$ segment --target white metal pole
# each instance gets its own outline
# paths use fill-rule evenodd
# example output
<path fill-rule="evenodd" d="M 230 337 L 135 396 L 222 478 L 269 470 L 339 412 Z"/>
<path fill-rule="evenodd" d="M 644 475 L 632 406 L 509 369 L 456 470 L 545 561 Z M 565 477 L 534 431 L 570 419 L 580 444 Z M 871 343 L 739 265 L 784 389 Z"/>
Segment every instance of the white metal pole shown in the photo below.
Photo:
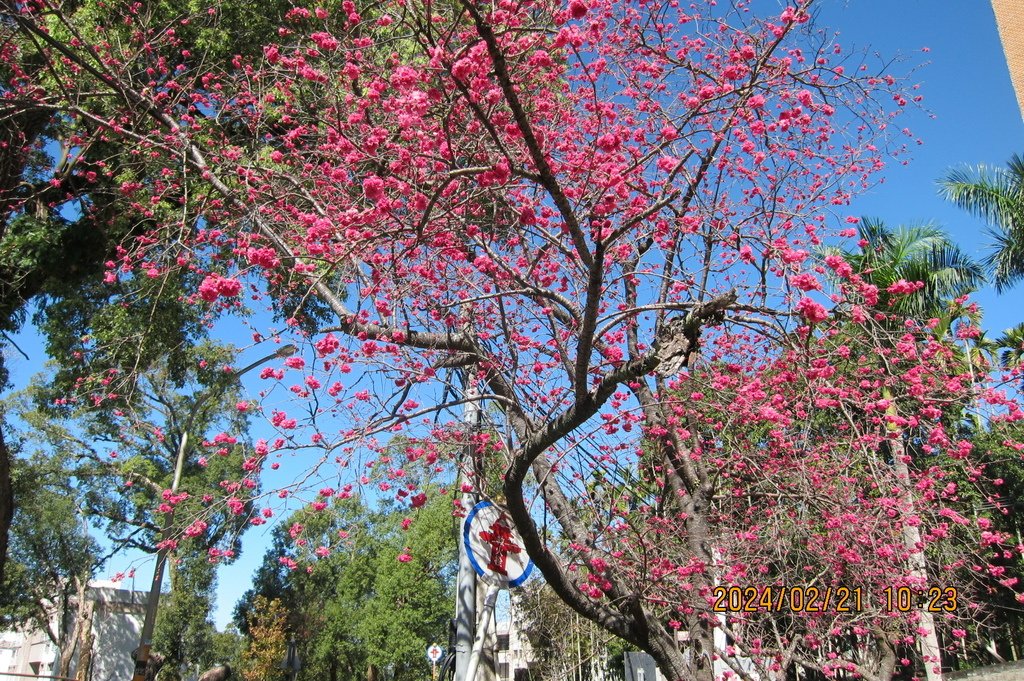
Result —
<path fill-rule="evenodd" d="M 488 632 L 491 616 L 494 610 L 500 587 L 495 585 L 490 585 L 486 593 L 476 638 L 470 658 L 467 672 L 466 681 L 475 681 L 484 645 Z"/>
<path fill-rule="evenodd" d="M 470 562 L 463 536 L 464 517 L 457 533 L 459 557 L 456 609 L 455 681 L 467 681 L 471 655 L 476 629 L 476 586 L 477 576 Z M 473 442 L 468 442 L 464 450 L 460 480 L 460 486 L 462 490 L 461 504 L 464 514 L 468 514 L 476 502 L 476 498 L 473 492 L 476 483 L 471 474 L 474 459 Z M 467 386 L 464 393 L 467 400 L 464 406 L 464 418 L 470 438 L 479 424 L 480 410 L 478 402 L 472 399 L 478 395 L 475 389 Z"/>

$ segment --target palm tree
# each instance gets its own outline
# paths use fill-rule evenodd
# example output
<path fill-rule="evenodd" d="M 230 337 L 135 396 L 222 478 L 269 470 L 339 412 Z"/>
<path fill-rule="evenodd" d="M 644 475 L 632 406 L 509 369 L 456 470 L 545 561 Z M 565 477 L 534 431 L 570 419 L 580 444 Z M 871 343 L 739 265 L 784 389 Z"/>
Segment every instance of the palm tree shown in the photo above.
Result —
<path fill-rule="evenodd" d="M 993 252 L 984 261 L 985 266 L 994 272 L 994 282 L 997 290 L 1000 294 L 1024 277 L 1024 157 L 1014 154 L 1005 168 L 981 166 L 951 170 L 944 179 L 940 181 L 941 193 L 960 207 L 980 217 L 989 224 L 995 247 Z"/>
<path fill-rule="evenodd" d="M 999 357 L 1000 363 L 1002 367 L 1007 369 L 1020 366 L 1024 358 L 1024 323 L 1022 323 L 1004 331 L 1002 336 L 995 341 L 996 347 L 1001 350 Z"/>
<path fill-rule="evenodd" d="M 985 280 L 984 268 L 958 248 L 942 228 L 930 223 L 889 229 L 881 220 L 863 217 L 857 231 L 864 245 L 858 253 L 842 252 L 843 256 L 857 274 L 879 288 L 879 306 L 909 318 L 923 318 L 940 317 L 948 312 L 949 302 L 978 288 Z M 901 280 L 924 283 L 924 287 L 915 293 L 896 296 L 887 293 L 885 289 Z"/>
<path fill-rule="evenodd" d="M 954 318 L 964 313 L 959 305 L 951 305 L 951 301 L 976 289 L 985 279 L 983 267 L 959 249 L 942 228 L 932 224 L 901 226 L 893 231 L 878 219 L 862 218 L 858 229 L 860 240 L 860 252 L 841 252 L 845 260 L 863 280 L 879 289 L 878 307 L 904 318 L 922 320 L 936 317 L 942 320 L 940 326 L 948 331 Z M 941 681 L 942 675 L 936 668 L 941 656 L 934 615 L 925 609 L 920 609 L 919 639 L 927 681 Z M 909 509 L 916 505 L 911 485 L 912 479 L 906 456 L 906 443 L 894 423 L 889 426 L 895 436 L 888 442 L 896 475 L 907 485 L 903 497 Z M 919 527 L 908 524 L 903 527 L 903 540 L 907 551 L 910 574 L 924 582 L 928 580 L 928 568 L 923 550 L 922 536 Z M 891 294 L 886 289 L 900 281 L 923 283 L 923 287 L 910 294 Z M 897 417 L 895 402 L 889 389 L 882 393 L 892 401 L 887 413 Z"/>

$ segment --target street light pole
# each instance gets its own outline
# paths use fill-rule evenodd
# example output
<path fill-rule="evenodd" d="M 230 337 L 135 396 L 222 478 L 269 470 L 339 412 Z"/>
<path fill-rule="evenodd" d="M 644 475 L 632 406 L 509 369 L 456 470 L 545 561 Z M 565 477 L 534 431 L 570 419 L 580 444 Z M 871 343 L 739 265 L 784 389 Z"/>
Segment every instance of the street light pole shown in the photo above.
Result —
<path fill-rule="evenodd" d="M 134 669 L 132 681 L 145 681 L 160 595 L 160 591 L 169 548 L 164 545 L 158 549 L 152 584 L 148 596 L 139 647 L 136 652 Z M 172 495 L 176 493 L 182 476 L 184 463 L 189 447 L 189 432 L 201 408 L 209 399 L 223 390 L 226 384 L 212 387 L 199 396 L 189 413 L 182 430 L 176 457 L 174 473 L 170 490 Z M 272 359 L 289 357 L 297 351 L 297 346 L 289 344 L 239 370 L 231 372 L 231 378 L 236 380 L 249 371 Z M 168 539 L 173 531 L 175 510 L 172 504 L 170 510 L 165 513 L 161 535 L 162 543 Z"/>

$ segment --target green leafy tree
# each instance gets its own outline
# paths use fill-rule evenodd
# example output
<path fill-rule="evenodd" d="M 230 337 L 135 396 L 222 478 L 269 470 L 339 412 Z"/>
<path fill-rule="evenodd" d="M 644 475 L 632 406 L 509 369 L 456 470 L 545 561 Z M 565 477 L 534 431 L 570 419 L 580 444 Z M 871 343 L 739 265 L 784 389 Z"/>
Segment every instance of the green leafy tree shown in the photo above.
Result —
<path fill-rule="evenodd" d="M 422 678 L 426 669 L 423 652 L 429 644 L 445 640 L 453 599 L 454 574 L 453 563 L 457 553 L 452 530 L 451 503 L 446 496 L 435 494 L 434 501 L 424 506 L 417 521 L 403 534 L 389 536 L 376 553 L 375 576 L 372 599 L 367 600 L 360 622 L 361 636 L 368 647 L 369 668 L 388 669 L 394 681 L 413 681 Z"/>
<path fill-rule="evenodd" d="M 373 591 L 375 564 L 373 553 L 380 545 L 372 529 L 376 521 L 358 499 L 335 500 L 330 513 L 312 513 L 307 510 L 299 510 L 274 529 L 271 543 L 253 579 L 253 588 L 246 592 L 235 607 L 234 616 L 238 628 L 250 640 L 256 635 L 249 626 L 260 603 L 278 601 L 286 608 L 286 628 L 296 635 L 304 665 L 303 675 L 332 679 L 357 677 L 365 672 L 367 652 L 360 638 L 358 616 Z M 334 548 L 328 559 L 319 559 L 311 572 L 297 569 L 295 559 L 323 546 Z M 345 534 L 344 540 L 339 537 L 339 531 Z"/>
<path fill-rule="evenodd" d="M 271 534 L 271 543 L 252 578 L 252 588 L 246 591 L 236 604 L 233 613 L 234 624 L 243 636 L 250 636 L 249 624 L 254 610 L 257 597 L 261 597 L 266 601 L 278 600 L 287 603 L 294 602 L 293 588 L 289 582 L 290 569 L 279 559 L 288 553 L 287 528 L 285 522 L 274 527 Z"/>
<path fill-rule="evenodd" d="M 244 638 L 233 624 L 229 624 L 223 632 L 214 632 L 212 636 L 212 656 L 216 664 L 228 664 L 233 670 L 240 668 L 241 658 L 244 648 Z"/>
<path fill-rule="evenodd" d="M 248 415 L 237 380 L 224 369 L 235 355 L 231 349 L 205 344 L 186 354 L 191 363 L 178 378 L 169 358 L 140 375 L 131 396 L 111 398 L 117 409 L 98 408 L 93 402 L 67 400 L 55 409 L 46 404 L 47 386 L 36 383 L 16 404 L 20 421 L 26 426 L 25 444 L 35 446 L 38 457 L 60 467 L 92 523 L 106 532 L 116 550 L 130 547 L 153 553 L 162 545 L 171 549 L 171 593 L 160 606 L 155 638 L 156 648 L 165 656 L 164 675 L 180 668 L 204 669 L 215 661 L 210 610 L 216 577 L 209 551 L 230 558 L 237 554 L 241 532 L 252 526 L 250 494 L 258 493 L 257 474 L 260 460 L 248 438 Z M 236 505 L 212 505 L 212 495 L 226 485 L 235 490 Z M 171 493 L 179 453 L 183 463 L 178 491 Z"/>
<path fill-rule="evenodd" d="M 203 498 L 221 489 L 222 483 L 233 485 L 243 500 L 256 489 L 254 448 L 248 436 L 249 418 L 237 381 L 224 369 L 235 356 L 231 349 L 204 343 L 188 354 L 191 365 L 182 377 L 174 377 L 174 369 L 164 362 L 139 377 L 131 397 L 117 397 L 109 408 L 99 408 L 90 402 L 65 399 L 55 408 L 50 407 L 48 384 L 37 380 L 16 404 L 16 412 L 25 427 L 24 439 L 42 454 L 60 460 L 78 481 L 89 518 L 104 528 L 115 545 L 155 552 L 162 539 L 181 541 L 183 549 L 205 552 L 218 545 L 227 551 L 237 550 L 240 533 L 249 526 L 247 500 L 236 513 Z M 184 450 L 180 495 L 169 497 L 179 450 Z M 190 529 L 175 524 L 164 537 L 165 511 L 173 507 L 179 519 L 189 518 Z M 245 459 L 253 459 L 245 478 L 237 480 Z"/>
<path fill-rule="evenodd" d="M 110 384 L 118 391 L 129 392 L 135 377 L 155 363 L 164 361 L 178 380 L 188 367 L 187 353 L 206 333 L 203 320 L 189 301 L 198 284 L 195 277 L 156 265 L 179 257 L 176 234 L 200 228 L 203 205 L 187 184 L 162 181 L 161 166 L 130 146 L 113 144 L 88 117 L 57 115 L 52 108 L 15 95 L 22 84 L 32 81 L 60 88 L 64 79 L 89 85 L 104 116 L 112 113 L 103 96 L 108 88 L 87 71 L 72 73 L 51 69 L 46 46 L 14 31 L 16 10 L 1 27 L 3 44 L 17 56 L 0 64 L 3 99 L 0 109 L 0 146 L 5 150 L 0 167 L 0 338 L 23 327 L 34 308 L 33 320 L 47 338 L 47 352 L 59 363 L 52 383 L 55 396 L 69 392 L 83 376 L 113 370 L 118 378 Z M 46 29 L 65 43 L 127 42 L 141 22 L 158 35 L 174 30 L 172 43 L 155 39 L 134 61 L 133 85 L 149 87 L 145 67 L 191 55 L 189 71 L 177 74 L 182 80 L 212 72 L 230 73 L 237 55 L 251 55 L 273 36 L 292 3 L 273 1 L 254 14 L 247 2 L 222 2 L 214 9 L 200 2 L 160 2 L 126 10 L 132 21 L 117 17 L 120 8 L 92 0 L 66 6 L 68 23 L 53 16 Z M 6 425 L 0 427 L 0 580 L 4 573 L 8 532 L 16 501 L 11 482 L 12 455 L 6 446 Z M 118 266 L 129 251 L 151 264 L 146 277 L 116 276 Z M 144 187 L 162 194 L 159 201 L 138 200 Z M 7 386 L 7 372 L 0 354 L 0 390 Z M 166 239 L 151 238 L 160 232 Z"/>
<path fill-rule="evenodd" d="M 296 634 L 304 664 L 300 679 L 376 678 L 386 671 L 394 680 L 420 679 L 426 669 L 422 651 L 431 643 L 445 639 L 453 595 L 455 546 L 449 498 L 431 489 L 432 499 L 413 512 L 417 517 L 407 530 L 400 530 L 403 510 L 390 506 L 371 511 L 357 499 L 336 499 L 331 513 L 300 510 L 275 530 L 273 546 L 268 550 L 254 581 L 254 588 L 245 594 L 234 611 L 239 628 L 250 622 L 261 604 L 277 598 L 287 609 L 287 628 Z M 310 571 L 297 568 L 298 562 L 313 561 Z M 246 628 L 250 641 L 258 634 Z"/>
<path fill-rule="evenodd" d="M 89 633 L 90 605 L 86 596 L 87 583 L 103 561 L 99 546 L 88 534 L 82 513 L 80 496 L 69 480 L 67 472 L 49 458 L 33 457 L 16 459 L 14 471 L 14 488 L 23 500 L 17 508 L 11 530 L 10 564 L 0 595 L 0 616 L 5 626 L 27 626 L 44 632 L 59 652 L 56 667 L 59 676 L 69 676 L 74 647 Z"/>
<path fill-rule="evenodd" d="M 6 151 L 0 167 L 0 335 L 19 330 L 35 304 L 34 321 L 47 337 L 47 353 L 58 361 L 51 392 L 56 397 L 82 387 L 81 378 L 95 379 L 91 386 L 130 394 L 137 375 L 161 361 L 179 383 L 187 369 L 190 349 L 207 334 L 206 321 L 189 302 L 199 283 L 195 276 L 165 265 L 186 254 L 181 247 L 182 234 L 200 232 L 208 216 L 210 193 L 193 189 L 191 180 L 165 181 L 160 164 L 130 145 L 113 144 L 91 116 L 56 115 L 53 108 L 13 95 L 0 104 L 0 144 Z M 146 49 L 134 54 L 126 77 L 131 86 L 145 90 L 158 85 L 152 74 L 171 62 L 179 93 L 202 86 L 203 79 L 214 73 L 230 77 L 239 70 L 239 58 L 256 56 L 273 39 L 295 3 L 276 0 L 262 5 L 256 14 L 246 2 L 160 2 L 128 7 L 90 0 L 66 6 L 45 20 L 47 33 L 65 44 L 131 43 L 139 29 L 147 33 Z M 55 68 L 47 45 L 15 30 L 21 18 L 12 4 L 1 38 L 15 57 L 0 64 L 4 94 L 14 94 L 23 83 L 33 82 L 60 89 L 72 81 L 88 88 L 97 108 L 89 113 L 113 118 L 117 97 L 94 70 Z M 192 116 L 196 129 L 217 129 L 258 155 L 267 156 L 294 125 L 286 111 L 271 112 L 259 122 L 193 105 L 183 97 L 171 103 L 177 114 Z M 311 329 L 328 308 L 321 300 L 307 295 L 302 279 L 282 265 L 271 278 L 276 312 Z M 0 579 L 4 570 L 8 530 L 15 503 L 10 476 L 11 458 L 0 426 Z M 386 51 L 367 50 L 361 59 L 379 60 L 410 51 L 410 40 L 393 40 Z M 342 27 L 349 12 L 339 0 L 316 4 L 329 12 L 328 28 Z M 119 273 L 120 266 L 147 262 L 147 276 Z M 0 355 L 0 389 L 6 385 L 6 371 Z M 154 202 L 146 196 L 152 190 L 161 196 Z M 360 8 L 379 16 L 380 8 Z M 260 141 L 254 144 L 254 126 Z"/>
<path fill-rule="evenodd" d="M 34 322 L 48 334 L 48 352 L 64 360 L 58 373 L 64 393 L 81 373 L 83 336 L 103 345 L 96 361 L 109 367 L 142 369 L 157 356 L 177 353 L 203 332 L 196 313 L 188 307 L 186 297 L 162 294 L 181 289 L 189 279 L 172 273 L 157 279 L 140 280 L 131 295 L 125 295 L 124 286 L 107 288 L 103 282 L 105 263 L 117 259 L 120 246 L 131 247 L 135 239 L 153 227 L 152 221 L 133 208 L 118 186 L 141 173 L 127 153 L 101 142 L 99 132 L 69 118 L 56 116 L 48 107 L 24 106 L 8 98 L 0 110 L 0 141 L 7 152 L 0 170 L 0 333 L 4 336 L 22 328 L 34 306 Z M 17 500 L 10 485 L 11 454 L 5 442 L 6 423 L 0 430 L 0 576 L 4 568 L 8 526 Z M 16 41 L 25 73 L 44 74 L 44 61 L 30 44 Z M 7 386 L 7 371 L 0 356 L 0 389 Z M 2 74 L 4 84 L 18 81 L 5 67 Z"/>

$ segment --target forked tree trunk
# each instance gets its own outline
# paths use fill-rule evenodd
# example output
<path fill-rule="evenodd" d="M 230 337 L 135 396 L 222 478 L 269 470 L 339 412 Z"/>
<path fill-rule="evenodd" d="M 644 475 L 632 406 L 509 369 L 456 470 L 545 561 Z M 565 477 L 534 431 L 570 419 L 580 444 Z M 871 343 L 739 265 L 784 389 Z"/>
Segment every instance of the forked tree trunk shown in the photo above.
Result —
<path fill-rule="evenodd" d="M 75 578 L 76 592 L 76 602 L 74 622 L 69 633 L 66 629 L 63 621 L 58 624 L 58 638 L 59 662 L 58 675 L 65 678 L 70 676 L 71 665 L 77 650 L 80 656 L 82 652 L 81 643 L 91 633 L 93 608 L 92 603 L 88 598 L 88 579 L 83 580 Z M 64 617 L 66 612 L 61 612 L 60 617 Z"/>
<path fill-rule="evenodd" d="M 701 664 L 697 663 L 699 655 L 694 654 L 688 658 L 679 648 L 671 637 L 665 636 L 652 637 L 648 650 L 655 662 L 667 681 L 713 681 L 713 670 L 710 664 Z"/>

